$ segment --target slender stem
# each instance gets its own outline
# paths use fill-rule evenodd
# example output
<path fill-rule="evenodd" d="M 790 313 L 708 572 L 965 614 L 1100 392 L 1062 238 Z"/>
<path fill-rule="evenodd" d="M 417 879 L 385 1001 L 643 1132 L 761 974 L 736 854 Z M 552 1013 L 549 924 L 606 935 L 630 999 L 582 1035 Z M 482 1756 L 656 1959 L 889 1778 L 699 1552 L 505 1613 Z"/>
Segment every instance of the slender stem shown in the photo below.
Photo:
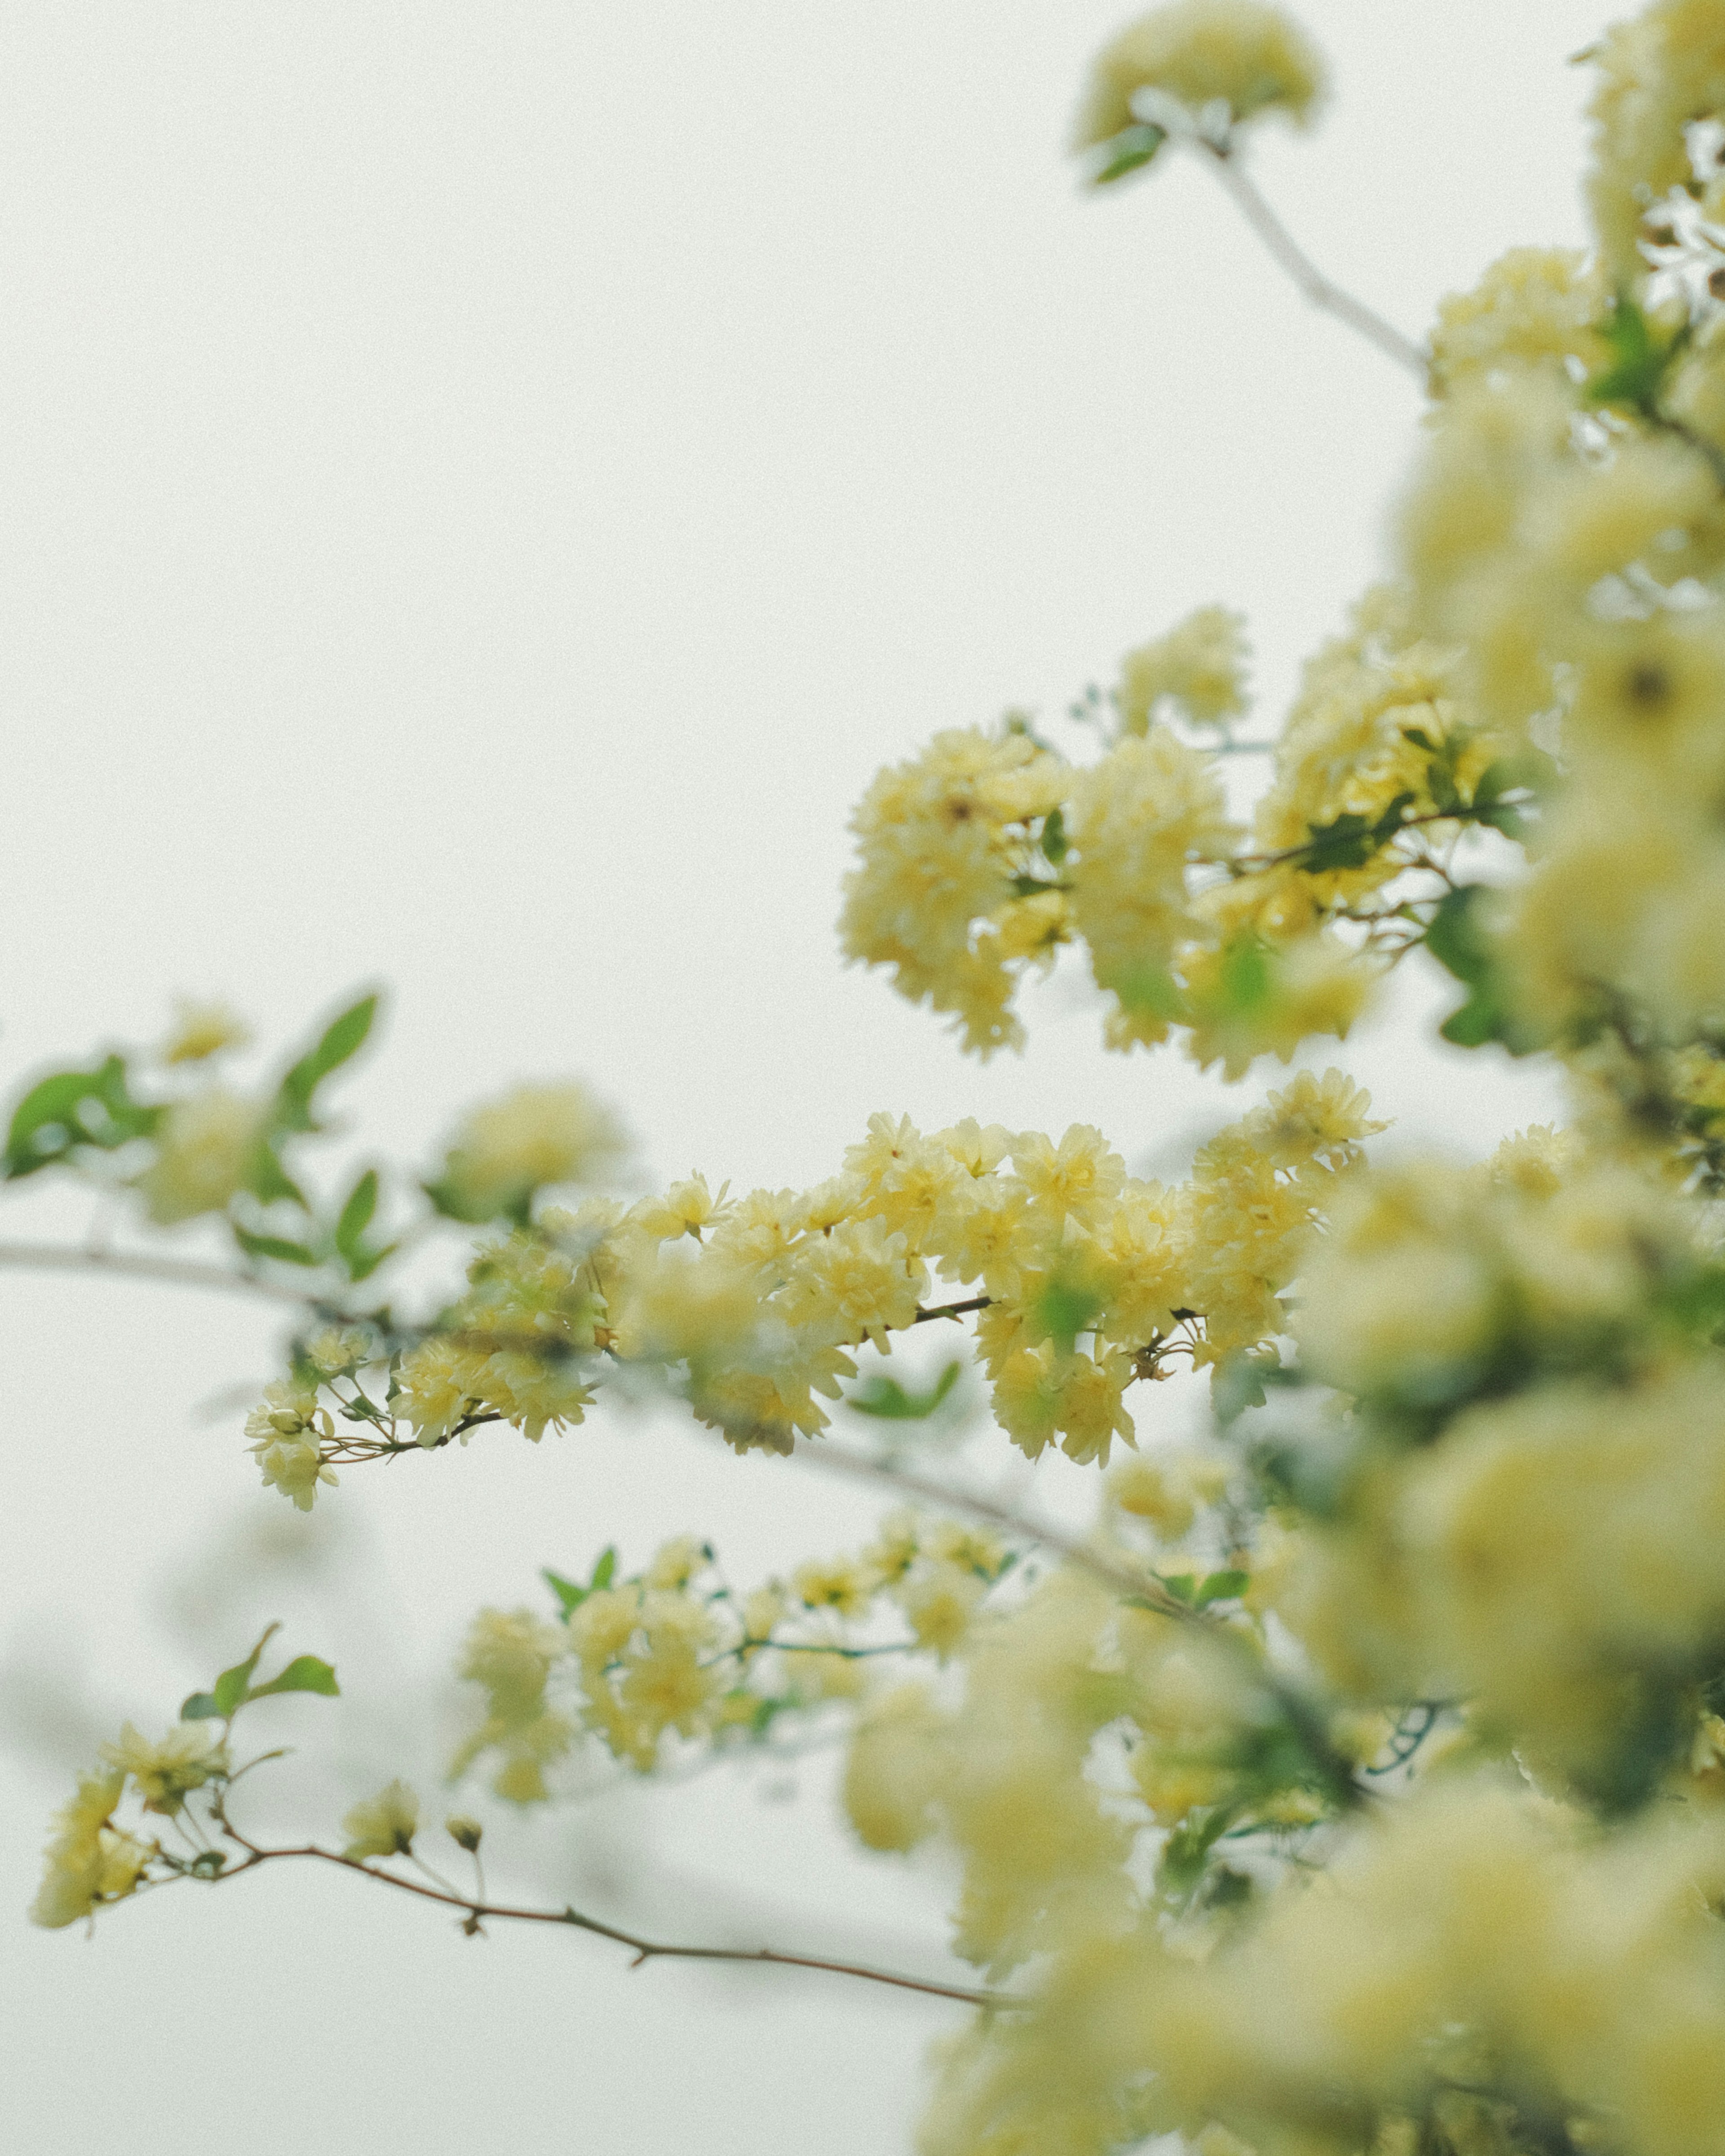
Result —
<path fill-rule="evenodd" d="M 986 1519 L 1065 1558 L 1111 1589 L 1143 1599 L 1170 1616 L 1190 1620 L 1196 1614 L 1160 1586 L 1153 1573 L 1114 1560 L 1087 1541 L 979 1493 L 950 1486 L 888 1460 L 876 1459 L 841 1445 L 815 1444 L 806 1440 L 796 1444 L 793 1455 L 802 1462 L 854 1479 L 878 1482 L 944 1508 Z"/>
<path fill-rule="evenodd" d="M 1092 1543 L 978 1493 L 938 1482 L 889 1460 L 875 1459 L 839 1445 L 819 1445 L 803 1440 L 794 1445 L 794 1458 L 855 1479 L 880 1483 L 947 1508 L 992 1521 L 1070 1562 L 1134 1604 L 1200 1630 L 1236 1662 L 1279 1709 L 1322 1775 L 1339 1806 L 1352 1809 L 1375 1794 L 1356 1779 L 1332 1742 L 1321 1707 L 1295 1683 L 1269 1668 L 1255 1644 L 1208 1609 L 1199 1609 L 1174 1596 L 1149 1568 L 1119 1562 Z"/>
<path fill-rule="evenodd" d="M 335 1309 L 325 1296 L 214 1264 L 111 1249 L 32 1243 L 0 1243 L 0 1266 L 40 1270 L 106 1274 L 264 1299 L 299 1308 Z"/>
<path fill-rule="evenodd" d="M 858 1964 L 769 1948 L 726 1948 L 652 1941 L 566 1907 L 551 1911 L 495 1904 L 402 1877 L 315 1845 L 268 1848 L 250 1842 L 223 1821 L 228 1836 L 249 1852 L 245 1860 L 220 1876 L 229 1880 L 268 1863 L 287 1859 L 307 1859 L 326 1862 L 374 1881 L 463 1912 L 471 1928 L 487 1919 L 567 1925 L 629 1949 L 634 1955 L 634 1968 L 654 1959 L 675 1959 L 789 1967 L 829 1973 L 994 2010 L 1015 2007 L 1024 2003 L 1008 1994 L 949 1984 Z"/>
<path fill-rule="evenodd" d="M 1371 309 L 1324 275 L 1290 234 L 1229 149 L 1194 133 L 1187 138 L 1193 147 L 1206 155 L 1214 172 L 1266 249 L 1313 305 L 1333 315 L 1425 384 L 1430 375 L 1428 354 Z"/>
<path fill-rule="evenodd" d="M 932 1307 L 919 1307 L 911 1322 L 916 1324 L 938 1319 L 957 1317 L 989 1307 L 992 1299 L 984 1294 L 971 1298 Z"/>

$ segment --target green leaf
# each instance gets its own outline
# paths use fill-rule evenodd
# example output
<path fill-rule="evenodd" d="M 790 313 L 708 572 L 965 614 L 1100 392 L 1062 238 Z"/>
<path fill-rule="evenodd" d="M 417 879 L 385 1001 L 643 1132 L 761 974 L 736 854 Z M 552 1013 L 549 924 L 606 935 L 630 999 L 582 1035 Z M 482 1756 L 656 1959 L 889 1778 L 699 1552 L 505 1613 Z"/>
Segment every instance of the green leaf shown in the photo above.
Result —
<path fill-rule="evenodd" d="M 276 1676 L 264 1683 L 249 1689 L 243 1697 L 248 1701 L 276 1694 L 299 1691 L 328 1697 L 339 1697 L 339 1688 L 332 1666 L 316 1656 L 304 1654 L 291 1660 Z"/>
<path fill-rule="evenodd" d="M 280 1626 L 273 1624 L 267 1627 L 245 1661 L 223 1671 L 208 1696 L 216 1717 L 229 1717 L 244 1702 L 249 1681 L 267 1643 Z M 187 1717 L 182 1706 L 182 1718 L 210 1718 L 207 1717 Z"/>
<path fill-rule="evenodd" d="M 1089 1330 L 1102 1307 L 1102 1299 L 1089 1288 L 1056 1278 L 1044 1288 L 1034 1306 L 1037 1317 L 1062 1353 L 1072 1353 L 1078 1335 Z"/>
<path fill-rule="evenodd" d="M 1416 798 L 1413 791 L 1404 791 L 1392 798 L 1371 828 L 1371 836 L 1378 847 L 1386 844 L 1399 833 L 1406 819 L 1406 811 Z"/>
<path fill-rule="evenodd" d="M 321 1262 L 316 1253 L 305 1245 L 272 1235 L 253 1233 L 233 1223 L 233 1232 L 240 1247 L 249 1256 L 268 1258 L 302 1266 L 314 1266 Z"/>
<path fill-rule="evenodd" d="M 357 1052 L 369 1034 L 379 999 L 372 993 L 342 1012 L 327 1028 L 315 1048 L 290 1067 L 280 1083 L 274 1117 L 279 1127 L 292 1131 L 311 1131 L 317 1127 L 312 1112 L 314 1096 L 322 1081 Z"/>
<path fill-rule="evenodd" d="M 1627 296 L 1620 295 L 1599 329 L 1612 357 L 1609 366 L 1586 386 L 1590 402 L 1624 403 L 1649 417 L 1656 417 L 1658 396 L 1669 369 L 1688 341 L 1691 326 L 1686 322 L 1670 338 L 1661 341 L 1641 309 Z"/>
<path fill-rule="evenodd" d="M 348 1260 L 348 1268 L 352 1280 L 356 1283 L 363 1281 L 400 1248 L 399 1243 L 393 1243 L 380 1248 L 365 1250 L 350 1256 Z"/>
<path fill-rule="evenodd" d="M 1046 816 L 1040 838 L 1041 850 L 1050 862 L 1057 865 L 1065 860 L 1070 850 L 1070 842 L 1065 829 L 1063 809 L 1057 806 Z"/>
<path fill-rule="evenodd" d="M 956 1359 L 945 1365 L 934 1387 L 923 1393 L 907 1392 L 892 1378 L 874 1376 L 847 1398 L 847 1404 L 859 1413 L 880 1419 L 897 1420 L 922 1419 L 934 1414 L 952 1391 L 960 1375 L 961 1363 Z"/>
<path fill-rule="evenodd" d="M 1066 888 L 1061 883 L 1026 874 L 1015 875 L 1008 880 L 1013 896 L 1021 899 Z"/>
<path fill-rule="evenodd" d="M 14 1111 L 8 1130 L 4 1161 L 4 1174 L 15 1180 L 63 1158 L 82 1145 L 111 1150 L 154 1131 L 164 1111 L 135 1101 L 129 1093 L 125 1059 L 116 1053 L 90 1070 L 57 1072 L 39 1081 L 25 1095 Z"/>
<path fill-rule="evenodd" d="M 589 1592 L 599 1591 L 609 1588 L 615 1575 L 618 1555 L 615 1545 L 607 1547 L 597 1561 L 589 1583 Z"/>
<path fill-rule="evenodd" d="M 420 1188 L 436 1211 L 444 1217 L 469 1224 L 478 1224 L 493 1217 L 490 1209 L 484 1204 L 476 1206 L 464 1196 L 458 1186 L 450 1179 L 422 1183 Z"/>
<path fill-rule="evenodd" d="M 1448 891 L 1429 925 L 1425 940 L 1432 955 L 1471 990 L 1469 999 L 1440 1026 L 1440 1035 L 1457 1045 L 1471 1048 L 1497 1040 L 1517 1055 L 1527 1053 L 1536 1044 L 1515 1018 L 1507 998 L 1493 941 L 1478 917 L 1478 908 L 1490 887 L 1480 885 L 1464 885 Z"/>
<path fill-rule="evenodd" d="M 335 1229 L 335 1246 L 344 1257 L 352 1257 L 361 1248 L 363 1234 L 375 1212 L 378 1193 L 378 1178 L 375 1169 L 367 1169 L 357 1180 L 343 1206 Z"/>
<path fill-rule="evenodd" d="M 567 1578 L 548 1568 L 542 1568 L 541 1575 L 557 1598 L 561 1605 L 560 1620 L 566 1623 L 572 1611 L 584 1601 L 591 1590 Z"/>
<path fill-rule="evenodd" d="M 1346 812 L 1327 824 L 1308 824 L 1309 842 L 1297 851 L 1299 865 L 1309 873 L 1318 873 L 1357 868 L 1366 865 L 1373 850 L 1372 830 L 1365 817 L 1354 812 Z"/>
<path fill-rule="evenodd" d="M 1250 1574 L 1244 1570 L 1225 1569 L 1209 1573 L 1198 1586 L 1194 1599 L 1194 1606 L 1201 1609 L 1218 1601 L 1236 1599 L 1244 1594 L 1250 1584 Z"/>
<path fill-rule="evenodd" d="M 1157 1575 L 1163 1589 L 1176 1600 L 1189 1605 L 1194 1603 L 1197 1584 L 1194 1575 L 1187 1573 L 1171 1575 Z"/>
<path fill-rule="evenodd" d="M 285 1172 L 274 1147 L 267 1140 L 260 1142 L 254 1151 L 245 1184 L 249 1193 L 265 1204 L 288 1199 L 305 1208 L 305 1201 L 303 1192 Z"/>
<path fill-rule="evenodd" d="M 1225 1013 L 1233 1017 L 1246 1017 L 1261 1009 L 1275 992 L 1268 949 L 1260 938 L 1249 932 L 1233 937 L 1225 947 L 1218 975 L 1221 1004 Z"/>
<path fill-rule="evenodd" d="M 1100 985 L 1113 993 L 1125 1012 L 1146 1013 L 1170 1022 L 1183 1019 L 1187 1014 L 1186 1000 L 1180 988 L 1167 968 L 1147 961 L 1140 961 L 1129 966 L 1109 968 L 1105 978 L 1099 974 Z"/>
<path fill-rule="evenodd" d="M 1092 178 L 1091 185 L 1098 187 L 1111 184 L 1149 164 L 1166 139 L 1165 131 L 1149 123 L 1140 123 L 1119 132 L 1106 146 L 1106 160 Z"/>
<path fill-rule="evenodd" d="M 1416 747 L 1433 754 L 1438 752 L 1439 744 L 1423 729 L 1417 727 L 1405 727 L 1401 730 L 1403 738 Z"/>
<path fill-rule="evenodd" d="M 1231 1822 L 1233 1815 L 1225 1806 L 1196 1810 L 1168 1835 L 1158 1866 L 1158 1883 L 1163 1892 L 1178 1899 L 1189 1896 L 1201 1881 L 1210 1851 Z"/>
<path fill-rule="evenodd" d="M 1282 1365 L 1276 1350 L 1271 1348 L 1242 1352 L 1228 1356 L 1216 1367 L 1212 1380 L 1212 1406 L 1219 1422 L 1226 1428 L 1249 1409 L 1266 1404 L 1266 1387 L 1299 1383 L 1298 1372 Z"/>
<path fill-rule="evenodd" d="M 180 1718 L 189 1721 L 221 1718 L 222 1711 L 213 1696 L 208 1693 L 193 1693 L 185 1699 L 180 1708 Z"/>

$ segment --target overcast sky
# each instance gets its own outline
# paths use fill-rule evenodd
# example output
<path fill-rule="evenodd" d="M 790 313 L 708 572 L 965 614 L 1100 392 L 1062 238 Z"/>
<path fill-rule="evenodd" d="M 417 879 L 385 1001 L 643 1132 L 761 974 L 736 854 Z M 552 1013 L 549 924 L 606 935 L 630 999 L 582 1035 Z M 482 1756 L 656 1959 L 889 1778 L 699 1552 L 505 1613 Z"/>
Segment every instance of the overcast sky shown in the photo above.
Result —
<path fill-rule="evenodd" d="M 875 979 L 840 969 L 832 934 L 848 811 L 880 762 L 1015 704 L 1047 715 L 1193 606 L 1220 599 L 1250 615 L 1268 725 L 1308 651 L 1374 573 L 1418 414 L 1410 383 L 1281 285 L 1203 172 L 1173 164 L 1101 201 L 1081 197 L 1061 147 L 1084 63 L 1124 12 L 1102 0 L 741 0 L 37 3 L 0 5 L 0 672 L 9 794 L 0 1053 L 8 1089 L 49 1056 L 159 1034 L 175 993 L 226 993 L 279 1043 L 359 983 L 388 984 L 388 1023 L 345 1096 L 356 1147 L 413 1158 L 473 1096 L 515 1079 L 582 1074 L 622 1107 L 649 1172 L 791 1185 L 826 1176 L 875 1108 L 1051 1128 L 1098 1122 L 1138 1166 L 1250 1105 L 1274 1070 L 1228 1099 L 1176 1056 L 1109 1058 L 1075 968 L 1032 998 L 1029 1050 L 979 1068 Z M 437 1738 L 410 1706 L 478 1602 L 531 1599 L 536 1568 L 699 1527 L 748 1576 L 864 1535 L 876 1507 L 782 1463 L 733 1460 L 669 1424 L 603 1420 L 535 1450 L 511 1437 L 347 1481 L 313 1526 L 259 1492 L 222 1391 L 269 1374 L 275 1336 L 255 1315 L 169 1292 L 6 1276 L 1 1620 L 11 1757 L 0 1773 L 0 2137 L 39 2156 L 83 2156 L 112 2138 L 142 2156 L 603 2148 L 612 2156 L 878 2156 L 906 2145 L 923 2047 L 959 2010 L 844 1989 L 641 1970 L 565 1935 L 459 1939 L 439 1917 L 340 1879 L 283 1876 L 152 1897 L 81 1936 L 23 1928 L 48 1815 L 87 1748 L 126 1713 L 151 1727 L 267 1617 L 343 1663 L 345 1703 L 284 1702 L 279 1741 L 334 1744 L 334 1766 L 295 1783 L 314 1830 Z M 1609 15 L 1583 0 L 1314 0 L 1301 13 L 1334 64 L 1334 105 L 1312 139 L 1263 136 L 1262 182 L 1323 264 L 1410 332 L 1510 244 L 1579 241 L 1579 49 Z M 493 1881 L 706 1936 L 730 1925 L 941 1967 L 944 1877 L 846 1853 L 819 1760 L 796 1779 L 732 1778 L 531 1828 Z M 1438 1050 L 1417 1029 L 1440 989 L 1409 979 L 1399 1016 L 1348 1051 L 1404 1132 L 1476 1150 L 1553 1105 L 1539 1075 Z M 80 1214 L 45 1193 L 14 1208 L 13 1232 L 77 1231 Z"/>

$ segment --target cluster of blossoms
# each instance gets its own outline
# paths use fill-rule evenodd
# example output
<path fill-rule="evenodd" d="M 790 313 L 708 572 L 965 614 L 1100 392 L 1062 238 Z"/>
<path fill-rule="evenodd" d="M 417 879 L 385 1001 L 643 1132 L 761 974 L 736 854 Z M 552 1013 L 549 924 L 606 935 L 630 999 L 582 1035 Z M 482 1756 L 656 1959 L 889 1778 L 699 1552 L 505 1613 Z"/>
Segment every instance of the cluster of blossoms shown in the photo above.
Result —
<path fill-rule="evenodd" d="M 553 1206 L 478 1250 L 469 1267 L 469 1290 L 428 1336 L 393 1350 L 382 1327 L 326 1327 L 301 1344 L 295 1375 L 273 1384 L 246 1428 L 265 1481 L 307 1510 L 337 1461 L 466 1439 L 476 1426 L 502 1421 L 531 1438 L 582 1420 L 606 1368 L 675 1383 L 701 1419 L 738 1446 L 785 1451 L 829 1422 L 816 1395 L 837 1399 L 865 1344 L 890 1353 L 891 1334 L 958 1308 L 978 1311 L 977 1343 L 999 1426 L 1032 1459 L 1054 1441 L 1075 1460 L 1106 1462 L 1114 1438 L 1135 1439 L 1125 1392 L 1182 1357 L 1201 1368 L 1284 1332 L 1282 1295 L 1337 1180 L 1357 1163 L 1362 1139 L 1379 1130 L 1365 1094 L 1334 1071 L 1302 1075 L 1201 1148 L 1189 1183 L 1172 1188 L 1135 1179 L 1093 1127 L 1075 1125 L 1060 1139 L 970 1122 L 924 1137 L 905 1118 L 878 1114 L 838 1175 L 809 1193 L 760 1190 L 732 1201 L 698 1175 L 634 1206 L 597 1198 L 573 1212 Z"/>
<path fill-rule="evenodd" d="M 956 1017 L 964 1045 L 983 1055 L 1023 1040 L 1010 1003 L 1025 972 L 1052 964 L 1061 944 L 1083 942 L 1096 982 L 1110 997 L 1104 1036 L 1111 1048 L 1159 1045 L 1178 1029 L 1194 1060 L 1239 1077 L 1260 1054 L 1287 1059 L 1311 1036 L 1346 1037 L 1388 966 L 1415 946 L 1458 886 L 1452 871 L 1461 844 L 1488 831 L 1517 839 L 1549 762 L 1519 729 L 1489 723 L 1469 685 L 1462 649 L 1425 633 L 1403 585 L 1375 589 L 1361 603 L 1350 633 L 1317 655 L 1275 750 L 1272 777 L 1247 828 L 1229 816 L 1219 750 L 1183 737 L 1243 709 L 1238 631 L 1224 609 L 1206 608 L 1160 642 L 1127 654 L 1112 699 L 1119 720 L 1111 744 L 1086 765 L 1034 744 L 1016 720 L 995 736 L 978 729 L 941 734 L 922 757 L 880 773 L 855 815 L 860 860 L 849 880 L 839 932 L 850 957 L 891 968 L 900 993 Z"/>
<path fill-rule="evenodd" d="M 719 1749 L 760 1742 L 784 1719 L 860 1697 L 867 1664 L 877 1658 L 931 1656 L 942 1664 L 959 1650 L 991 1589 L 1009 1570 L 1013 1557 L 1000 1539 L 954 1522 L 925 1520 L 905 1511 L 887 1517 L 875 1543 L 853 1555 L 803 1563 L 788 1578 L 738 1593 L 728 1584 L 710 1548 L 689 1536 L 665 1543 L 639 1576 L 619 1579 L 608 1551 L 587 1587 L 547 1573 L 562 1607 L 557 1622 L 525 1609 L 480 1613 L 459 1663 L 459 1675 L 484 1688 L 486 1712 L 458 1750 L 451 1771 L 458 1777 L 484 1757 L 495 1794 L 519 1804 L 544 1801 L 552 1792 L 544 1770 L 570 1753 L 583 1734 L 596 1737 L 615 1758 L 644 1773 L 660 1763 L 670 1737 Z"/>
<path fill-rule="evenodd" d="M 621 1151 L 618 1125 L 579 1087 L 528 1086 L 473 1114 L 420 1188 L 435 1219 L 481 1226 L 458 1299 L 418 1327 L 355 1296 L 393 1250 L 372 1240 L 377 1176 L 321 1204 L 287 1173 L 321 1083 L 363 1039 L 369 1005 L 346 1013 L 271 1087 L 244 1097 L 198 1074 L 237 1042 L 221 1013 L 193 1013 L 133 1091 L 126 1058 L 44 1079 L 13 1117 L 8 1173 L 66 1164 L 132 1187 L 153 1223 L 225 1219 L 257 1286 L 305 1277 L 307 1323 L 247 1433 L 264 1478 L 306 1510 L 339 1461 L 444 1445 L 492 1422 L 538 1437 L 583 1419 L 605 1376 L 672 1389 L 734 1445 L 788 1453 L 896 1333 L 970 1317 L 999 1430 L 1032 1460 L 1052 1446 L 1105 1472 L 1089 1537 L 894 1514 L 868 1548 L 737 1593 L 700 1539 L 669 1542 L 637 1576 L 547 1577 L 557 1611 L 482 1611 L 458 1666 L 485 1702 L 454 1763 L 516 1805 L 553 1800 L 583 1744 L 639 1770 L 762 1743 L 789 1715 L 845 1724 L 844 1804 L 862 1843 L 885 1854 L 942 1842 L 957 1861 L 956 1950 L 1013 1997 L 943 2048 L 924 2156 L 1106 2156 L 1176 2131 L 1202 2156 L 1717 2156 L 1725 2105 L 1725 5 L 1658 0 L 1594 49 L 1594 254 L 1518 249 L 1441 307 L 1420 366 L 1431 408 L 1393 568 L 1309 664 L 1249 820 L 1222 783 L 1245 698 L 1241 624 L 1212 607 L 1125 658 L 1100 754 L 1068 759 L 1020 720 L 949 733 L 876 778 L 859 808 L 842 941 L 984 1054 L 1019 1040 L 1019 980 L 1082 942 L 1118 1047 L 1168 1039 L 1231 1075 L 1350 1026 L 1385 968 L 1423 948 L 1466 992 L 1443 1031 L 1458 1046 L 1550 1057 L 1571 1092 L 1573 1127 L 1527 1130 L 1482 1163 L 1364 1160 L 1370 1103 L 1341 1072 L 1301 1073 L 1207 1143 L 1177 1188 L 1137 1180 L 1096 1129 L 1045 1134 L 880 1116 L 817 1189 L 729 1194 L 697 1175 L 639 1204 L 593 1193 Z M 1248 122 L 1317 104 L 1318 63 L 1298 30 L 1257 0 L 1183 0 L 1135 24 L 1100 58 L 1077 134 L 1102 183 L 1182 143 L 1227 166 Z M 233 1710 L 263 1691 L 334 1688 L 309 1657 L 254 1687 L 257 1650 L 157 1746 L 129 1727 L 60 1819 L 36 1916 L 64 1924 L 157 1879 L 224 1876 L 225 1855 L 145 1833 L 198 1800 L 222 1833 Z M 1212 1373 L 1214 1435 L 1178 1450 L 1136 1429 L 1126 1394 L 1182 1362 Z M 397 1782 L 349 1815 L 341 1863 L 413 1859 L 419 1799 Z M 911 1422 L 938 1405 L 888 1389 Z"/>

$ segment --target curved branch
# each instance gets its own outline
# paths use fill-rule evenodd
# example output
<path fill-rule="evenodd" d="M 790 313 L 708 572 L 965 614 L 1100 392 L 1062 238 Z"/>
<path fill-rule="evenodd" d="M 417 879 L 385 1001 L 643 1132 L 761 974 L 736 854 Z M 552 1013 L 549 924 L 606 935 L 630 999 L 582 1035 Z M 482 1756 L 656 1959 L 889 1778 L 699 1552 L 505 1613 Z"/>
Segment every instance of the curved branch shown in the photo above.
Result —
<path fill-rule="evenodd" d="M 321 1861 L 375 1881 L 462 1912 L 466 1920 L 464 1928 L 473 1934 L 484 1919 L 567 1925 L 629 1949 L 634 1955 L 633 1968 L 657 1958 L 740 1964 L 800 1969 L 839 1975 L 997 2010 L 1025 2004 L 1010 1994 L 946 1984 L 858 1964 L 769 1948 L 730 1948 L 652 1941 L 566 1907 L 557 1911 L 495 1904 L 404 1878 L 312 1844 L 267 1849 L 248 1841 L 223 1820 L 223 1832 L 249 1852 L 243 1862 L 217 1876 L 218 1881 L 234 1878 L 268 1863 L 292 1858 Z"/>
<path fill-rule="evenodd" d="M 1292 237 L 1228 148 L 1195 133 L 1187 138 L 1193 147 L 1206 154 L 1212 168 L 1247 222 L 1281 268 L 1290 276 L 1311 305 L 1335 316 L 1425 384 L 1430 377 L 1430 363 L 1426 352 L 1356 297 L 1326 277 Z"/>

